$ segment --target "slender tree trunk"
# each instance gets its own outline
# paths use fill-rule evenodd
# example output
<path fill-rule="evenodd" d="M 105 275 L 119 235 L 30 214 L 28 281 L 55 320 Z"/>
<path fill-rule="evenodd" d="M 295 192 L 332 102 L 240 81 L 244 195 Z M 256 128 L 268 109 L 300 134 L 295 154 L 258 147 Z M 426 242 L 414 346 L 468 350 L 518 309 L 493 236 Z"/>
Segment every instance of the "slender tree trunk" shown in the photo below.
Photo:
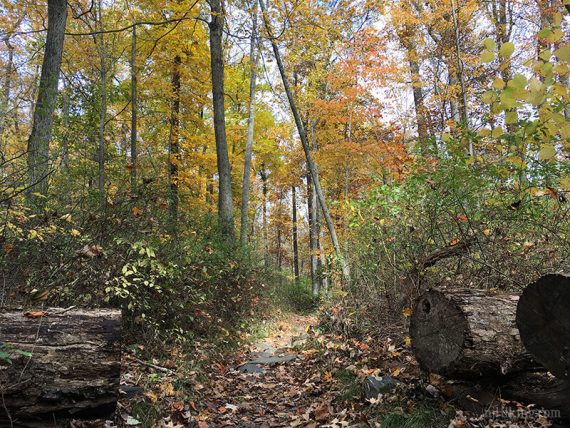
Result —
<path fill-rule="evenodd" d="M 67 171 L 69 164 L 69 94 L 69 90 L 67 85 L 65 85 L 63 90 L 62 97 L 62 105 L 63 123 L 64 129 L 62 137 L 61 171 Z"/>
<path fill-rule="evenodd" d="M 131 63 L 131 123 L 130 144 L 131 166 L 130 174 L 131 188 L 131 193 L 136 194 L 137 190 L 137 165 L 138 161 L 137 140 L 137 80 L 136 57 L 137 47 L 136 43 L 137 41 L 136 24 L 132 29 Z"/>
<path fill-rule="evenodd" d="M 4 160 L 5 156 L 4 133 L 8 119 L 9 106 L 11 94 L 13 63 L 14 47 L 10 42 L 9 37 L 5 37 L 4 41 L 8 50 L 8 58 L 5 69 L 5 73 L 3 85 L 2 96 L 0 100 L 0 160 Z"/>
<path fill-rule="evenodd" d="M 256 82 L 257 72 L 257 51 L 256 47 L 257 43 L 257 13 L 256 0 L 252 14 L 252 32 L 250 46 L 250 87 L 249 94 L 250 98 L 248 112 L 248 124 L 246 145 L 244 165 L 244 170 L 242 192 L 241 218 L 240 243 L 244 247 L 248 242 L 248 217 L 249 199 L 251 164 L 253 148 L 255 109 Z"/>
<path fill-rule="evenodd" d="M 282 260 L 281 241 L 281 229 L 280 225 L 278 225 L 277 234 L 277 265 L 279 270 L 283 269 L 282 268 Z"/>
<path fill-rule="evenodd" d="M 168 150 L 169 195 L 169 210 L 170 220 L 169 229 L 175 237 L 177 233 L 178 213 L 179 196 L 178 191 L 178 172 L 179 150 L 179 131 L 180 121 L 179 117 L 180 111 L 180 94 L 181 82 L 180 73 L 181 57 L 176 55 L 173 62 L 172 81 L 172 92 L 173 96 L 170 121 L 170 126 Z"/>
<path fill-rule="evenodd" d="M 343 279 L 346 283 L 350 283 L 350 270 L 347 262 L 342 253 L 334 226 L 320 183 L 316 167 L 312 157 L 306 133 L 292 93 L 278 47 L 272 35 L 270 25 L 263 0 L 259 0 L 259 2 L 263 16 L 265 26 L 270 39 L 273 51 L 278 67 L 289 103 L 304 151 L 308 167 L 311 174 L 315 189 L 329 232 L 336 256 L 340 263 L 342 269 Z"/>
<path fill-rule="evenodd" d="M 469 129 L 469 123 L 466 88 L 464 76 L 464 64 L 461 58 L 460 39 L 460 33 L 459 28 L 458 15 L 455 4 L 455 0 L 451 0 L 451 5 L 453 22 L 455 34 L 455 39 L 454 41 L 457 65 L 457 75 L 460 85 L 460 112 L 462 125 L 467 129 Z M 468 139 L 468 152 L 472 157 L 474 154 L 474 149 L 472 139 Z"/>
<path fill-rule="evenodd" d="M 100 56 L 100 73 L 101 101 L 99 116 L 98 169 L 98 185 L 100 201 L 100 209 L 104 210 L 106 206 L 106 173 L 105 169 L 106 155 L 105 133 L 107 112 L 107 71 L 106 50 L 103 29 L 102 2 L 103 1 L 99 0 L 99 31 L 102 31 L 98 36 L 99 40 Z"/>
<path fill-rule="evenodd" d="M 293 259 L 294 273 L 295 281 L 298 282 L 300 278 L 299 263 L 298 238 L 297 212 L 296 192 L 296 188 L 293 184 L 292 189 L 292 227 L 293 249 Z"/>
<path fill-rule="evenodd" d="M 49 144 L 51 139 L 53 119 L 53 113 L 55 109 L 63 48 L 64 37 L 67 14 L 67 0 L 48 0 L 48 28 L 37 100 L 34 107 L 32 131 L 28 141 L 28 177 L 30 189 L 28 193 L 28 202 L 39 210 L 45 207 L 48 188 L 49 162 Z M 33 193 L 38 193 L 44 197 L 36 197 Z"/>
<path fill-rule="evenodd" d="M 211 11 L 211 19 L 209 23 L 210 35 L 210 45 L 213 105 L 214 127 L 216 144 L 217 164 L 219 179 L 218 210 L 219 226 L 222 239 L 228 243 L 233 243 L 235 239 L 233 212 L 233 201 L 231 185 L 231 167 L 229 159 L 225 124 L 224 79 L 223 47 L 222 42 L 224 19 L 224 8 L 221 0 L 209 0 Z"/>
<path fill-rule="evenodd" d="M 263 201 L 262 212 L 263 234 L 264 262 L 265 266 L 268 267 L 269 265 L 269 247 L 268 232 L 267 209 L 267 196 L 268 192 L 267 179 L 267 175 L 264 164 L 262 164 L 260 174 L 262 182 L 262 187 Z"/>
<path fill-rule="evenodd" d="M 307 189 L 307 206 L 309 226 L 310 268 L 310 273 L 312 288 L 312 293 L 314 297 L 318 297 L 320 293 L 320 282 L 318 278 L 318 258 L 317 254 L 318 250 L 318 226 L 316 222 L 316 213 L 317 203 L 310 173 L 306 175 Z"/>

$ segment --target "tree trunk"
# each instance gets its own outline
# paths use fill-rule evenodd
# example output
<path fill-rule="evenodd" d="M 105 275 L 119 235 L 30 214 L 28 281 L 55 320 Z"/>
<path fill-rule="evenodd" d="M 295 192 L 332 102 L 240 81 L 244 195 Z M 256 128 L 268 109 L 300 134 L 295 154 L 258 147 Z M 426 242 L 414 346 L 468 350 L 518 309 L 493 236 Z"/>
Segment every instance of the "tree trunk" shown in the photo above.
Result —
<path fill-rule="evenodd" d="M 267 175 L 264 164 L 262 164 L 260 175 L 262 182 L 262 190 L 263 198 L 262 205 L 263 203 L 262 210 L 263 236 L 264 259 L 264 263 L 267 268 L 269 265 L 269 249 L 268 232 L 267 209 L 267 196 L 268 192 L 267 179 Z"/>
<path fill-rule="evenodd" d="M 256 47 L 257 43 L 257 13 L 256 2 L 254 1 L 254 9 L 252 13 L 252 30 L 250 46 L 250 83 L 249 94 L 250 98 L 248 112 L 248 124 L 246 146 L 244 164 L 244 170 L 242 192 L 241 218 L 240 239 L 240 245 L 245 246 L 248 242 L 248 219 L 250 180 L 253 145 L 254 130 L 255 110 L 256 81 L 257 73 L 257 51 Z"/>
<path fill-rule="evenodd" d="M 309 228 L 310 263 L 310 273 L 312 289 L 312 295 L 317 298 L 320 294 L 320 282 L 318 276 L 318 263 L 317 259 L 318 247 L 318 230 L 316 220 L 316 197 L 310 174 L 307 174 L 306 178 L 307 186 L 307 205 Z"/>
<path fill-rule="evenodd" d="M 48 189 L 49 161 L 49 145 L 52 133 L 53 113 L 55 109 L 62 56 L 65 29 L 67 14 L 67 0 L 48 0 L 48 28 L 37 99 L 33 111 L 33 122 L 31 134 L 28 141 L 28 178 L 30 188 L 28 192 L 28 202 L 38 210 L 42 210 L 45 207 Z M 38 197 L 34 193 L 42 195 Z"/>
<path fill-rule="evenodd" d="M 180 121 L 179 117 L 180 111 L 180 94 L 181 82 L 180 73 L 181 57 L 176 55 L 173 62 L 172 81 L 172 92 L 173 96 L 170 121 L 170 126 L 168 150 L 169 197 L 169 227 L 170 231 L 173 235 L 177 235 L 178 211 L 178 204 L 179 200 L 178 189 L 178 172 L 179 150 L 179 129 Z"/>
<path fill-rule="evenodd" d="M 559 379 L 570 381 L 570 275 L 554 274 L 544 276 L 525 288 L 518 303 L 516 319 L 522 342 L 529 353 Z"/>
<path fill-rule="evenodd" d="M 416 302 L 411 319 L 410 332 L 414 352 L 422 368 L 448 377 L 473 378 L 511 374 L 532 367 L 533 361 L 524 349 L 515 322 L 515 315 L 518 296 L 510 295 L 487 295 L 481 291 L 471 290 L 441 291 L 431 290 L 423 294 Z"/>
<path fill-rule="evenodd" d="M 222 41 L 224 21 L 224 9 L 222 0 L 209 0 L 211 11 L 211 19 L 209 23 L 210 37 L 211 70 L 212 84 L 214 128 L 216 144 L 217 164 L 219 179 L 218 210 L 219 227 L 222 239 L 227 243 L 233 243 L 235 236 L 233 213 L 233 202 L 231 184 L 231 167 L 229 159 L 225 123 L 224 82 L 224 70 Z"/>
<path fill-rule="evenodd" d="M 38 318 L 25 317 L 21 311 L 3 312 L 0 316 L 0 336 L 2 340 L 0 351 L 0 382 L 3 404 L 0 408 L 0 425 L 7 420 L 17 426 L 17 421 L 39 419 L 51 425 L 55 418 L 76 417 L 104 417 L 113 413 L 118 396 L 121 364 L 120 352 L 121 334 L 121 314 L 119 310 L 100 309 L 67 311 L 53 308 L 46 316 Z"/>
<path fill-rule="evenodd" d="M 98 6 L 99 20 L 98 30 L 101 32 L 98 34 L 100 54 L 100 78 L 101 102 L 99 114 L 98 169 L 98 185 L 100 201 L 100 209 L 103 210 L 106 208 L 106 173 L 105 169 L 106 155 L 105 133 L 107 112 L 107 72 L 106 49 L 104 36 L 102 0 L 99 0 Z"/>
<path fill-rule="evenodd" d="M 307 136 L 292 93 L 279 50 L 271 31 L 270 25 L 263 0 L 259 0 L 264 22 L 272 47 L 282 81 L 296 125 L 305 155 L 306 160 L 315 188 L 316 193 L 327 225 L 336 256 L 341 265 L 344 283 L 350 284 L 350 270 L 347 262 L 342 253 L 334 226 L 324 195 L 319 179 L 317 170 L 311 154 Z"/>
<path fill-rule="evenodd" d="M 451 6 L 453 22 L 455 34 L 454 44 L 457 64 L 457 75 L 460 85 L 460 100 L 459 102 L 460 108 L 461 123 L 468 131 L 469 127 L 469 120 L 467 108 L 467 98 L 464 74 L 464 64 L 461 58 L 460 39 L 460 34 L 458 18 L 458 13 L 455 4 L 455 0 L 451 0 Z M 469 139 L 468 146 L 468 152 L 472 157 L 474 154 L 474 150 L 471 139 Z"/>
<path fill-rule="evenodd" d="M 137 80 L 136 57 L 136 43 L 137 39 L 136 26 L 135 24 L 132 29 L 131 63 L 131 123 L 130 144 L 131 166 L 130 174 L 131 186 L 131 192 L 136 195 L 137 189 L 137 165 L 138 161 L 137 140 Z"/>
<path fill-rule="evenodd" d="M 12 79 L 12 71 L 14 67 L 13 61 L 14 51 L 14 47 L 10 42 L 9 37 L 5 37 L 4 41 L 8 50 L 8 59 L 5 68 L 5 73 L 2 92 L 2 97 L 0 100 L 0 161 L 4 161 L 6 158 L 6 148 L 4 142 L 4 133 L 8 121 L 8 117 L 11 93 Z"/>
<path fill-rule="evenodd" d="M 63 126 L 64 128 L 62 138 L 61 170 L 65 172 L 68 170 L 69 164 L 69 90 L 67 85 L 64 85 L 62 96 L 62 104 Z"/>
<path fill-rule="evenodd" d="M 299 264 L 298 239 L 297 214 L 296 191 L 296 187 L 292 185 L 292 228 L 293 250 L 293 257 L 294 277 L 296 282 L 299 282 L 300 277 Z"/>
<path fill-rule="evenodd" d="M 543 408 L 552 411 L 559 412 L 558 417 L 567 419 L 570 418 L 570 384 L 569 382 L 550 377 L 543 373 L 526 373 L 512 379 L 500 387 L 501 396 L 507 399 L 513 400 L 527 404 L 534 404 L 538 408 Z M 550 419 L 556 420 L 557 416 Z"/>

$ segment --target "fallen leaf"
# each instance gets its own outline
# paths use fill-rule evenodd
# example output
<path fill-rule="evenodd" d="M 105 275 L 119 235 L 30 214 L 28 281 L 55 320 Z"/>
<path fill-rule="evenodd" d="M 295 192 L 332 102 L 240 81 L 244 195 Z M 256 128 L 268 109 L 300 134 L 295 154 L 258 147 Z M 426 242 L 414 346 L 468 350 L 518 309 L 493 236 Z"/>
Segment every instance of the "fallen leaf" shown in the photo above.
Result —
<path fill-rule="evenodd" d="M 48 313 L 44 311 L 33 311 L 31 312 L 25 312 L 24 315 L 25 317 L 30 318 L 39 318 L 48 315 Z"/>

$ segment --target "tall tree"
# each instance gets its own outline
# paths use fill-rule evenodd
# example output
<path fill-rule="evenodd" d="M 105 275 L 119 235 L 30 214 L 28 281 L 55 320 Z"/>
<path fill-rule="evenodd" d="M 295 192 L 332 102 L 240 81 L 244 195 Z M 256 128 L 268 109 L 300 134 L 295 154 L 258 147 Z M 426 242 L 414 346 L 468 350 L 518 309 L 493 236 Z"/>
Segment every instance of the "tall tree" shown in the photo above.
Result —
<path fill-rule="evenodd" d="M 168 150 L 168 162 L 169 184 L 170 190 L 169 201 L 170 223 L 169 228 L 175 236 L 177 232 L 179 198 L 178 185 L 179 180 L 178 171 L 178 165 L 180 156 L 179 139 L 180 117 L 180 100 L 181 78 L 180 73 L 181 59 L 180 55 L 176 55 L 173 62 L 172 79 L 172 101 Z"/>
<path fill-rule="evenodd" d="M 350 269 L 347 261 L 342 253 L 332 218 L 329 211 L 319 179 L 317 169 L 312 157 L 306 132 L 301 117 L 297 108 L 281 56 L 276 41 L 272 34 L 271 28 L 265 5 L 263 0 L 259 0 L 259 4 L 263 15 L 264 24 L 271 44 L 274 55 L 289 104 L 303 148 L 308 168 L 314 184 L 316 194 L 325 219 L 336 256 L 341 264 L 343 280 L 348 283 L 350 282 Z"/>
<path fill-rule="evenodd" d="M 137 27 L 135 23 L 132 29 L 131 52 L 131 58 L 130 62 L 131 72 L 131 122 L 130 145 L 131 167 L 130 175 L 131 183 L 131 191 L 136 194 L 137 190 L 137 165 L 138 161 L 137 142 L 138 137 L 137 132 L 137 76 L 136 61 L 137 47 L 136 43 L 137 39 Z"/>
<path fill-rule="evenodd" d="M 52 133 L 53 115 L 55 108 L 58 90 L 58 83 L 60 72 L 67 15 L 67 0 L 48 0 L 48 26 L 37 99 L 34 109 L 32 130 L 28 142 L 28 178 L 29 184 L 28 199 L 29 203 L 39 209 L 44 209 L 48 190 L 49 162 L 49 145 Z"/>
<path fill-rule="evenodd" d="M 100 95 L 99 118 L 98 153 L 98 183 L 100 203 L 100 209 L 104 210 L 107 202 L 106 187 L 106 172 L 105 168 L 106 158 L 106 146 L 105 135 L 107 116 L 107 61 L 107 53 L 103 21 L 103 2 L 99 0 L 98 5 L 98 33 L 93 36 L 96 38 L 96 44 L 99 48 L 100 62 L 99 66 L 100 80 Z"/>
<path fill-rule="evenodd" d="M 256 80 L 257 76 L 257 32 L 257 4 L 254 0 L 254 4 L 252 14 L 252 31 L 250 45 L 250 82 L 249 95 L 248 122 L 246 146 L 244 162 L 244 170 L 242 192 L 241 218 L 240 243 L 243 247 L 247 244 L 248 238 L 249 198 L 251 166 L 253 147 L 255 112 Z"/>
<path fill-rule="evenodd" d="M 293 261 L 294 273 L 295 281 L 299 281 L 300 276 L 299 265 L 298 235 L 297 214 L 297 205 L 296 188 L 294 184 L 291 188 L 292 190 L 292 229 L 293 251 Z"/>
<path fill-rule="evenodd" d="M 212 82 L 213 112 L 218 174 L 219 185 L 218 200 L 218 215 L 221 238 L 229 244 L 235 240 L 235 235 L 233 213 L 233 201 L 231 183 L 231 165 L 229 159 L 225 119 L 224 84 L 223 42 L 224 12 L 224 6 L 222 0 L 209 0 L 211 12 L 211 18 L 208 24 L 210 32 L 211 78 Z"/>

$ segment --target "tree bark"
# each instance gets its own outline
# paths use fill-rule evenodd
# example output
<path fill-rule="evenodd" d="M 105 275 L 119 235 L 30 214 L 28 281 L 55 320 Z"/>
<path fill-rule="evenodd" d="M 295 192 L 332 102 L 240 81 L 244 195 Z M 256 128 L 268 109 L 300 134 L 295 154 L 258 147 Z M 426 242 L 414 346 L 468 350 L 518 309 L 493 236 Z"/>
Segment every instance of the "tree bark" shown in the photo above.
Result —
<path fill-rule="evenodd" d="M 209 0 L 211 12 L 211 19 L 209 23 L 210 37 L 211 71 L 212 83 L 213 105 L 214 127 L 216 144 L 217 164 L 219 179 L 218 210 L 218 217 L 221 237 L 227 243 L 233 243 L 235 239 L 233 212 L 233 201 L 231 183 L 231 167 L 229 159 L 225 123 L 224 82 L 224 70 L 222 41 L 224 21 L 224 9 L 222 0 Z"/>
<path fill-rule="evenodd" d="M 61 309 L 52 309 L 46 316 L 38 318 L 26 318 L 21 311 L 13 311 L 0 314 L 0 334 L 2 341 L 0 364 L 0 382 L 3 404 L 0 408 L 0 424 L 6 420 L 18 426 L 17 421 L 35 419 L 53 423 L 54 418 L 75 417 L 104 417 L 113 413 L 118 396 L 121 364 L 120 352 L 121 334 L 121 311 L 103 309 L 66 311 Z"/>
<path fill-rule="evenodd" d="M 131 186 L 131 192 L 136 195 L 137 189 L 137 165 L 138 161 L 137 140 L 137 79 L 136 58 L 137 46 L 136 44 L 137 40 L 136 25 L 134 25 L 132 29 L 131 63 L 131 123 L 130 144 L 131 166 L 130 174 Z"/>
<path fill-rule="evenodd" d="M 260 175 L 262 182 L 262 187 L 263 201 L 262 212 L 263 234 L 264 262 L 265 266 L 268 267 L 269 265 L 269 249 L 268 232 L 267 209 L 268 191 L 267 178 L 267 174 L 265 168 L 265 164 L 262 164 Z"/>
<path fill-rule="evenodd" d="M 254 0 L 254 9 L 252 13 L 252 30 L 250 46 L 250 79 L 248 117 L 248 122 L 246 146 L 244 164 L 244 170 L 242 192 L 241 219 L 240 238 L 240 245 L 245 246 L 248 242 L 248 238 L 249 196 L 250 184 L 251 164 L 253 148 L 254 127 L 255 113 L 256 80 L 257 74 L 257 51 L 256 47 L 257 43 L 257 2 Z"/>
<path fill-rule="evenodd" d="M 300 277 L 299 264 L 298 238 L 297 215 L 296 188 L 293 184 L 292 189 L 292 229 L 293 251 L 293 257 L 294 277 L 296 282 L 299 282 Z"/>
<path fill-rule="evenodd" d="M 527 373 L 516 377 L 500 387 L 500 392 L 502 397 L 524 403 L 537 405 L 537 407 L 559 412 L 559 417 L 567 419 L 570 418 L 570 383 L 562 380 L 550 377 L 543 373 Z M 555 420 L 558 418 L 551 418 Z"/>
<path fill-rule="evenodd" d="M 62 137 L 61 171 L 68 171 L 69 163 L 69 90 L 66 84 L 63 89 L 62 98 L 62 105 L 63 123 L 64 129 Z"/>
<path fill-rule="evenodd" d="M 307 205 L 309 228 L 310 271 L 312 295 L 317 298 L 320 294 L 320 282 L 318 276 L 318 261 L 317 257 L 318 249 L 318 230 L 316 220 L 316 197 L 310 174 L 307 174 L 306 178 L 307 188 Z"/>
<path fill-rule="evenodd" d="M 454 28 L 455 34 L 454 43 L 457 65 L 457 74 L 460 84 L 461 97 L 459 102 L 460 106 L 461 122 L 465 129 L 469 130 L 469 120 L 467 102 L 467 96 L 464 75 L 464 64 L 461 58 L 460 39 L 460 34 L 458 16 L 455 4 L 455 0 L 451 0 L 451 8 Z M 468 152 L 472 157 L 474 154 L 474 148 L 471 139 L 469 139 L 468 146 Z"/>
<path fill-rule="evenodd" d="M 103 23 L 103 16 L 102 1 L 99 0 L 98 6 L 99 20 L 98 25 L 100 33 L 98 35 L 100 62 L 100 88 L 101 92 L 99 116 L 98 167 L 98 184 L 100 203 L 100 209 L 103 210 L 106 208 L 106 172 L 105 168 L 106 158 L 105 130 L 106 126 L 107 110 L 107 62 Z"/>
<path fill-rule="evenodd" d="M 410 332 L 414 352 L 422 368 L 452 378 L 474 378 L 512 374 L 536 366 L 522 345 L 515 322 L 515 317 L 518 295 L 488 295 L 478 290 L 468 290 L 442 291 L 430 290 L 420 296 L 415 305 L 411 319 Z"/>
<path fill-rule="evenodd" d="M 180 105 L 180 94 L 181 82 L 180 73 L 181 57 L 176 55 L 173 62 L 172 79 L 172 96 L 173 96 L 170 121 L 170 126 L 168 150 L 169 197 L 169 227 L 170 231 L 173 235 L 177 235 L 178 211 L 179 198 L 178 189 L 178 163 L 180 155 L 179 147 Z"/>
<path fill-rule="evenodd" d="M 8 115 L 10 102 L 12 82 L 12 71 L 14 67 L 13 59 L 14 53 L 14 47 L 10 42 L 9 37 L 5 37 L 4 41 L 8 50 L 8 59 L 5 68 L 5 73 L 2 92 L 2 96 L 0 100 L 0 161 L 4 161 L 6 158 L 6 148 L 4 142 L 4 133 L 8 119 Z"/>
<path fill-rule="evenodd" d="M 48 0 L 48 27 L 37 100 L 34 107 L 32 130 L 28 142 L 28 179 L 30 188 L 27 194 L 29 204 L 37 210 L 41 210 L 45 207 L 48 189 L 48 177 L 50 173 L 49 162 L 49 144 L 52 136 L 53 114 L 55 109 L 63 48 L 65 28 L 67 16 L 67 0 Z M 37 197 L 34 192 L 42 196 Z"/>
<path fill-rule="evenodd" d="M 570 381 L 570 275 L 554 274 L 544 276 L 525 288 L 518 303 L 516 319 L 522 342 L 529 353 L 552 373 L 560 379 Z"/>
<path fill-rule="evenodd" d="M 292 93 L 279 50 L 271 31 L 270 25 L 263 0 L 259 0 L 259 4 L 263 15 L 264 24 L 269 38 L 271 42 L 272 48 L 284 87 L 304 151 L 306 160 L 315 188 L 316 193 L 327 225 L 336 256 L 341 265 L 344 283 L 350 284 L 350 269 L 347 261 L 343 255 L 329 210 L 324 195 L 319 179 L 317 169 L 312 157 L 306 133 Z"/>

